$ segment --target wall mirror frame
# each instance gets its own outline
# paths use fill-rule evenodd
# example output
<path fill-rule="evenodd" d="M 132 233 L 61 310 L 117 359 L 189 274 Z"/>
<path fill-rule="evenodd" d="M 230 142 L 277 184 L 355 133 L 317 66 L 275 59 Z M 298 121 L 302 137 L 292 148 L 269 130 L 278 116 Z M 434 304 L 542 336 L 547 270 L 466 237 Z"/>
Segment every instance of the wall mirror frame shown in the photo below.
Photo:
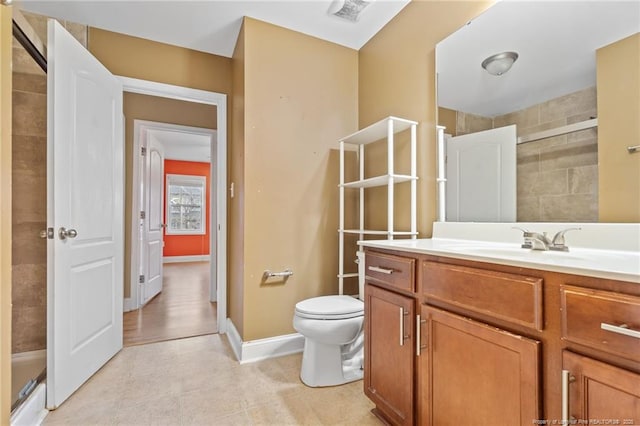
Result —
<path fill-rule="evenodd" d="M 517 128 L 516 144 L 517 182 L 514 191 L 518 222 L 640 222 L 640 154 L 627 150 L 640 143 L 640 76 L 640 3 L 625 1 L 553 1 L 549 2 L 504 0 L 494 5 L 436 45 L 436 62 L 438 127 L 445 135 L 438 143 L 438 153 L 445 156 L 438 161 L 438 221 L 456 221 L 446 202 L 452 186 L 446 172 L 452 161 L 459 161 L 458 153 L 447 152 L 448 139 L 515 124 Z M 489 74 L 480 64 L 493 53 L 518 52 L 518 58 L 508 71 L 498 76 Z M 471 213 L 456 220 L 471 222 L 513 222 L 515 220 L 475 218 Z M 620 50 L 619 45 L 631 45 L 631 54 L 617 54 L 627 63 L 623 66 L 608 52 Z M 622 88 L 614 88 L 615 79 Z"/>

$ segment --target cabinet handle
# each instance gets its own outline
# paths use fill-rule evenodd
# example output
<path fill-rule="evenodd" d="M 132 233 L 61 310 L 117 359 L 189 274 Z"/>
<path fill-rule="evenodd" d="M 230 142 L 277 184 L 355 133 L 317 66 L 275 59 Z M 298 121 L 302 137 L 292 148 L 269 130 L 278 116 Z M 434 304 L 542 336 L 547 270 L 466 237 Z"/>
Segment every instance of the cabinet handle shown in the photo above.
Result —
<path fill-rule="evenodd" d="M 400 340 L 399 339 L 400 346 L 404 346 L 404 310 L 401 306 L 399 309 L 400 330 L 399 336 Z"/>
<path fill-rule="evenodd" d="M 571 424 L 572 416 L 570 415 L 569 396 L 569 384 L 575 381 L 575 377 L 571 375 L 569 370 L 562 369 L 562 396 L 561 407 L 562 411 L 561 422 L 562 425 L 567 425 Z"/>
<path fill-rule="evenodd" d="M 421 351 L 423 347 L 421 344 L 421 324 L 425 323 L 426 321 L 427 320 L 422 320 L 420 315 L 416 315 L 416 355 L 420 357 Z"/>
<path fill-rule="evenodd" d="M 387 274 L 389 275 L 393 273 L 394 272 L 393 269 L 388 269 L 375 266 L 368 266 L 368 269 L 371 271 Z"/>
<path fill-rule="evenodd" d="M 605 323 L 601 323 L 601 329 L 619 334 L 620 334 L 640 339 L 640 332 L 629 328 L 628 324 L 622 324 L 617 326 L 615 325 Z"/>

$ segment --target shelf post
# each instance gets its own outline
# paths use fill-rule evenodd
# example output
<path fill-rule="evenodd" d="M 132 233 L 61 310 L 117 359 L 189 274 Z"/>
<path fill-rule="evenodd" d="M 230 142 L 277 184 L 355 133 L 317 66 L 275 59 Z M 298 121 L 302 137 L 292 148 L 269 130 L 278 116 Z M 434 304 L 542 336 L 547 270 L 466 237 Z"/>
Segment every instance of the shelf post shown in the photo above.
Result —
<path fill-rule="evenodd" d="M 417 137 L 416 132 L 416 124 L 411 124 L 411 142 L 410 153 L 411 157 L 410 174 L 412 179 L 410 183 L 411 187 L 410 188 L 411 193 L 410 222 L 411 230 L 412 234 L 411 239 L 416 239 L 417 225 L 417 211 L 416 213 L 417 205 L 417 164 L 416 141 Z"/>
<path fill-rule="evenodd" d="M 360 229 L 359 239 L 362 240 L 364 239 L 364 222 L 365 224 L 364 215 L 365 191 L 364 187 L 359 187 L 359 231 Z M 364 144 L 361 144 L 358 149 L 359 161 L 359 177 L 360 181 L 364 181 L 365 172 L 364 161 L 365 155 L 365 151 Z"/>
<path fill-rule="evenodd" d="M 340 169 L 339 186 L 339 260 L 338 283 L 339 287 L 338 291 L 339 295 L 343 295 L 344 279 L 343 277 L 344 273 L 344 208 L 345 210 L 344 201 L 345 166 L 344 149 L 345 148 L 344 141 L 340 141 L 339 144 Z"/>
<path fill-rule="evenodd" d="M 444 134 L 445 126 L 436 126 L 437 136 L 437 162 L 438 166 L 437 175 L 437 202 L 438 210 L 437 221 L 442 222 L 446 221 L 446 185 L 445 162 L 445 151 Z"/>
<path fill-rule="evenodd" d="M 388 204 L 387 223 L 388 221 L 387 230 L 388 234 L 387 238 L 391 240 L 393 239 L 394 221 L 394 180 L 393 176 L 394 172 L 394 121 L 389 117 L 387 124 L 387 161 L 388 165 L 387 168 L 389 176 L 388 181 Z"/>

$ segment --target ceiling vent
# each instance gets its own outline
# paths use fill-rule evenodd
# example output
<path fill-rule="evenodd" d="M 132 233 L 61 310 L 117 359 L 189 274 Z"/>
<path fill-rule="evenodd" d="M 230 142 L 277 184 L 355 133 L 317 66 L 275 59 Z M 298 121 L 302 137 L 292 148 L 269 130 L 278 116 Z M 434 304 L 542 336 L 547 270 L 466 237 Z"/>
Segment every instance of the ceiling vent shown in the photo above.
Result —
<path fill-rule="evenodd" d="M 331 5 L 329 9 L 328 13 L 349 21 L 354 22 L 358 21 L 360 15 L 365 8 L 370 4 L 372 0 L 334 0 Z"/>

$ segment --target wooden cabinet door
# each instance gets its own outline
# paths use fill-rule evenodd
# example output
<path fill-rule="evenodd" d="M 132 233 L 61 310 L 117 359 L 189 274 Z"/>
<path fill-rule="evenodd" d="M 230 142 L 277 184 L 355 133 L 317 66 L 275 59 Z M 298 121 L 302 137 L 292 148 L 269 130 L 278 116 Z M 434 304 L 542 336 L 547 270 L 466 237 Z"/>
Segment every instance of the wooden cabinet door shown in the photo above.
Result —
<path fill-rule="evenodd" d="M 429 347 L 424 348 L 418 358 L 419 380 L 418 420 L 420 425 L 442 426 L 477 425 L 507 426 L 530 425 L 540 418 L 540 346 L 539 342 L 517 335 L 441 310 L 426 305 L 421 307 L 421 318 L 426 321 L 421 328 L 421 341 Z"/>
<path fill-rule="evenodd" d="M 640 375 L 587 357 L 564 351 L 563 356 L 563 368 L 569 372 L 572 379 L 569 388 L 569 415 L 577 420 L 575 424 L 604 424 L 627 425 L 640 425 Z"/>
<path fill-rule="evenodd" d="M 376 405 L 377 414 L 394 424 L 403 425 L 413 425 L 414 343 L 413 339 L 414 299 L 368 284 L 365 289 L 365 362 L 364 381 L 365 393 Z"/>

